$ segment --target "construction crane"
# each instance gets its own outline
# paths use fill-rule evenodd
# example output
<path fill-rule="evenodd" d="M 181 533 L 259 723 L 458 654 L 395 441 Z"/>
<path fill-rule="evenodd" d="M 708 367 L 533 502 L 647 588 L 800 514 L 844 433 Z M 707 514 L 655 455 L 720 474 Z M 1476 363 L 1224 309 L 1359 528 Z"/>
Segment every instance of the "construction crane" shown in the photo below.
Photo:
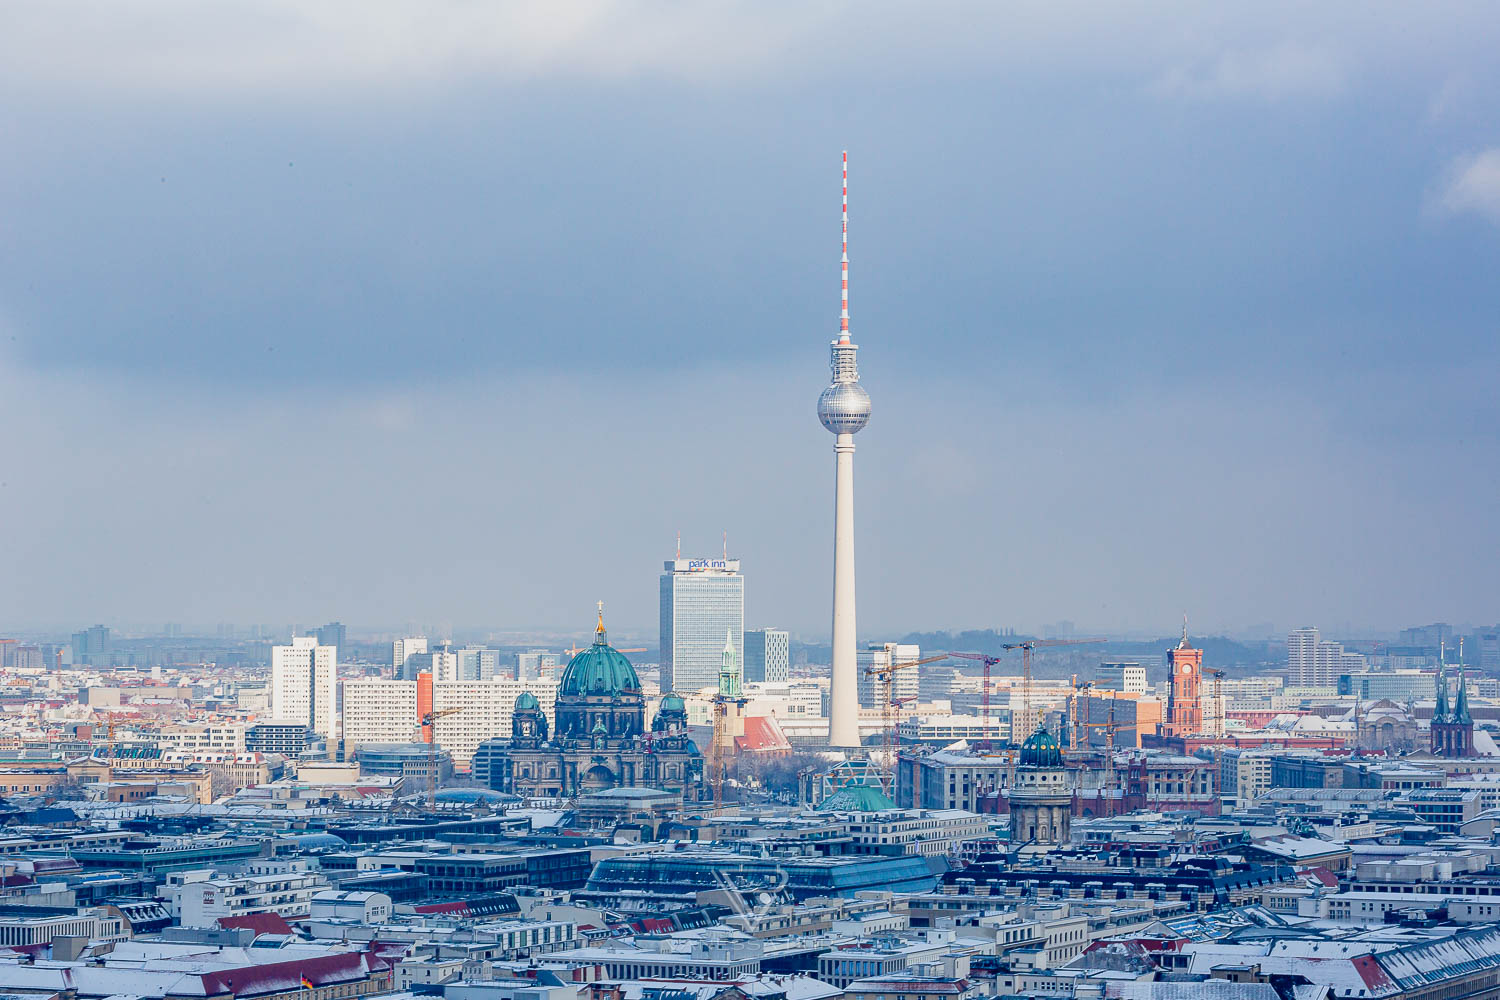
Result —
<path fill-rule="evenodd" d="M 712 789 L 712 812 L 715 817 L 722 813 L 724 784 L 726 779 L 727 761 L 733 746 L 734 737 L 729 728 L 728 712 L 729 706 L 743 707 L 747 702 L 739 687 L 739 677 L 731 662 L 727 661 L 721 670 L 719 688 L 713 699 L 713 728 L 707 765 L 709 769 L 708 775 Z"/>
<path fill-rule="evenodd" d="M 881 767 L 882 779 L 882 788 L 886 795 L 894 799 L 896 726 L 900 723 L 898 718 L 900 705 L 893 696 L 894 679 L 897 672 L 946 659 L 948 654 L 941 654 L 914 661 L 867 667 L 865 671 L 867 676 L 880 679 L 881 688 L 882 734 L 883 757 Z"/>
<path fill-rule="evenodd" d="M 991 670 L 993 666 L 1000 662 L 1000 658 L 984 654 L 955 652 L 947 655 L 953 657 L 983 662 L 982 714 L 982 738 L 975 746 L 983 753 L 989 753 L 991 749 L 990 732 L 990 704 Z"/>
<path fill-rule="evenodd" d="M 1227 675 L 1225 671 L 1217 669 L 1209 669 L 1204 671 L 1212 677 L 1212 696 L 1215 715 L 1215 724 L 1210 734 L 1221 739 L 1225 736 L 1226 725 L 1225 720 L 1224 704 L 1221 694 L 1221 687 L 1222 681 Z"/>
<path fill-rule="evenodd" d="M 428 793 L 428 807 L 430 811 L 435 808 L 435 797 L 438 784 L 437 745 L 435 741 L 433 725 L 436 720 L 454 715 L 464 711 L 463 706 L 436 711 L 430 711 L 421 717 L 417 732 L 420 740 L 428 744 L 428 774 L 430 781 Z"/>
<path fill-rule="evenodd" d="M 1102 643 L 1108 641 L 1105 637 L 1084 639 L 1057 639 L 1029 640 L 1001 645 L 1003 650 L 1021 649 L 1023 653 L 1023 687 L 1022 722 L 1029 720 L 1032 662 L 1033 649 L 1072 645 Z M 984 684 L 982 696 L 983 722 L 985 737 L 980 745 L 986 753 L 990 748 L 989 733 L 991 672 L 992 667 L 1002 661 L 1002 657 L 976 653 L 955 653 L 947 654 L 954 657 L 983 662 Z M 1016 742 L 1015 713 L 1012 711 L 1012 742 Z"/>
<path fill-rule="evenodd" d="M 1074 692 L 1072 708 L 1072 725 L 1070 729 L 1069 750 L 1076 750 L 1078 745 L 1078 731 L 1081 723 L 1090 721 L 1088 697 L 1095 682 L 1087 681 L 1080 685 L 1076 674 L 1072 680 Z M 1079 694 L 1082 690 L 1084 699 L 1080 709 Z"/>
<path fill-rule="evenodd" d="M 1104 755 L 1104 778 L 1102 791 L 1104 792 L 1104 816 L 1110 815 L 1110 799 L 1107 793 L 1114 788 L 1115 780 L 1114 757 L 1115 745 L 1115 734 L 1119 726 L 1115 719 L 1115 698 L 1110 698 L 1108 720 L 1104 722 L 1084 722 L 1078 727 L 1085 730 L 1097 728 L 1104 729 L 1106 736 L 1106 743 Z"/>

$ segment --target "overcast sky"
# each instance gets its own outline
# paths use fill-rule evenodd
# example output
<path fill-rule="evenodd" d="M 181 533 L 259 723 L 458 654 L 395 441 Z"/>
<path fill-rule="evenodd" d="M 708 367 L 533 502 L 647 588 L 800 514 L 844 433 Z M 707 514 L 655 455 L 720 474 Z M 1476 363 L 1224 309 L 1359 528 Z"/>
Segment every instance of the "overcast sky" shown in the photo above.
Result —
<path fill-rule="evenodd" d="M 479 626 L 586 625 L 599 598 L 619 628 L 655 630 L 658 575 L 680 529 L 685 555 L 730 550 L 745 562 L 748 623 L 826 633 L 831 584 L 832 440 L 813 413 L 837 325 L 839 150 L 850 149 L 851 322 L 875 413 L 855 456 L 860 633 L 1074 621 L 1091 630 L 1170 632 L 1184 609 L 1207 631 L 1320 624 L 1331 629 L 1500 619 L 1500 346 L 1500 4 L 1447 4 L 457 3 L 0 0 L 0 629 L 106 622 L 448 622 Z"/>

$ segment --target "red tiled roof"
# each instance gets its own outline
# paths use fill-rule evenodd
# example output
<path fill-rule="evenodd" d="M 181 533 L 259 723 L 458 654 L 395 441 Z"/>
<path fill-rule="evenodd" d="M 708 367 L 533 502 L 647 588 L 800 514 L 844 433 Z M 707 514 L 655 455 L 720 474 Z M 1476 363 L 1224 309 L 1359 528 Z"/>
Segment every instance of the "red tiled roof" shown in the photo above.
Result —
<path fill-rule="evenodd" d="M 363 952 L 347 952 L 325 956 L 218 971 L 201 976 L 204 996 L 227 994 L 236 997 L 253 997 L 303 988 L 304 979 L 315 987 L 356 982 L 365 978 L 373 967 L 384 967 L 387 963 L 374 959 Z"/>
<path fill-rule="evenodd" d="M 413 908 L 415 912 L 422 914 L 446 914 L 469 915 L 469 904 L 467 900 L 419 905 Z"/>
<path fill-rule="evenodd" d="M 278 935 L 288 935 L 294 933 L 293 929 L 283 917 L 275 913 L 265 912 L 239 916 L 219 918 L 217 922 L 221 929 L 250 929 L 255 932 L 256 937 L 267 934 Z"/>
<path fill-rule="evenodd" d="M 1313 866 L 1297 871 L 1301 875 L 1308 875 L 1314 877 L 1323 885 L 1330 888 L 1338 888 L 1339 881 L 1336 875 L 1328 868 L 1321 866 Z"/>
<path fill-rule="evenodd" d="M 744 736 L 735 736 L 736 748 L 742 752 L 788 752 L 792 749 L 789 741 L 781 729 L 776 719 L 771 716 L 749 716 L 744 719 Z"/>
<path fill-rule="evenodd" d="M 1371 993 L 1388 990 L 1396 985 L 1379 963 L 1376 957 L 1372 955 L 1365 955 L 1353 959 L 1352 963 Z"/>

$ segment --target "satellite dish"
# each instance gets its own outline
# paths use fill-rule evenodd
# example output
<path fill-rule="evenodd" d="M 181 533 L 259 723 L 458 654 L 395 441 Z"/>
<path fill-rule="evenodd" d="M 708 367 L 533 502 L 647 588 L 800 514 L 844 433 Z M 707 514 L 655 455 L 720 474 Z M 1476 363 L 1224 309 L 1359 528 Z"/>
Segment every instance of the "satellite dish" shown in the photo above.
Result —
<path fill-rule="evenodd" d="M 772 898 L 770 894 L 766 892 L 762 892 L 757 895 L 758 902 L 762 905 L 770 905 Z"/>

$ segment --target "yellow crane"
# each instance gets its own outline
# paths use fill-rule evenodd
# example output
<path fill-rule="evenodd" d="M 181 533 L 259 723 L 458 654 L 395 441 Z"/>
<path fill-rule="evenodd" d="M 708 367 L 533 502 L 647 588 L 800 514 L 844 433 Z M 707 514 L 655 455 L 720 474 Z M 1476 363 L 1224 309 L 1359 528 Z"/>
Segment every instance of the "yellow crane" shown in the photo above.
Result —
<path fill-rule="evenodd" d="M 869 676 L 880 679 L 881 687 L 882 734 L 883 758 L 881 768 L 882 789 L 888 797 L 894 799 L 895 787 L 895 745 L 897 741 L 896 728 L 899 724 L 899 711 L 901 706 L 893 696 L 894 679 L 897 672 L 946 659 L 946 653 L 914 661 L 867 667 L 865 673 Z"/>
<path fill-rule="evenodd" d="M 428 744 L 428 775 L 429 779 L 428 800 L 428 810 L 435 808 L 435 797 L 439 780 L 437 761 L 437 745 L 435 741 L 433 725 L 436 720 L 454 715 L 464 711 L 464 707 L 458 707 L 436 711 L 431 711 L 422 716 L 416 731 L 420 741 Z"/>

